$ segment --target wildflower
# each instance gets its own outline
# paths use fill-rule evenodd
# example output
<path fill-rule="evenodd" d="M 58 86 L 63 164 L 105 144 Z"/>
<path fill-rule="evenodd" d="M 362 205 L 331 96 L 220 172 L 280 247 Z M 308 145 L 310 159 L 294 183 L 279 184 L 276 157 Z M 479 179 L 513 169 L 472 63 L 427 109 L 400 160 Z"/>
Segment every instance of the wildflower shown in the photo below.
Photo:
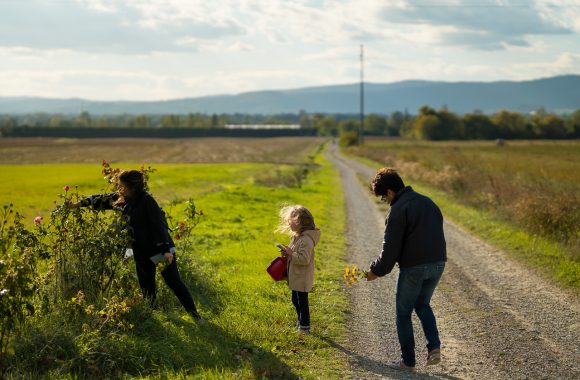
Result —
<path fill-rule="evenodd" d="M 70 188 L 68 185 L 65 185 L 63 188 L 66 193 Z"/>
<path fill-rule="evenodd" d="M 43 218 L 41 216 L 37 216 L 34 218 L 34 222 L 37 226 L 38 225 L 42 222 Z"/>
<path fill-rule="evenodd" d="M 366 278 L 368 274 L 368 271 L 364 270 L 360 271 L 357 266 L 353 264 L 350 268 L 347 266 L 344 271 L 343 278 L 346 284 L 349 288 L 358 281 L 358 280 L 362 278 Z"/>

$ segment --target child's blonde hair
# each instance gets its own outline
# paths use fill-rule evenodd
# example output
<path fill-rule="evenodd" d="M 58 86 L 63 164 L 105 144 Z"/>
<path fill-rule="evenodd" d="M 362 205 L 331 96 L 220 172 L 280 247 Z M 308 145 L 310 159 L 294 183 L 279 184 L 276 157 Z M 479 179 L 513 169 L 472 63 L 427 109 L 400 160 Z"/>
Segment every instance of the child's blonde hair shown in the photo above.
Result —
<path fill-rule="evenodd" d="M 313 216 L 308 209 L 301 205 L 289 205 L 281 208 L 279 213 L 280 221 L 278 226 L 277 231 L 285 233 L 296 234 L 300 234 L 305 231 L 309 230 L 313 230 L 316 228 Z M 299 226 L 298 231 L 292 231 L 289 223 L 293 220 L 297 221 Z"/>

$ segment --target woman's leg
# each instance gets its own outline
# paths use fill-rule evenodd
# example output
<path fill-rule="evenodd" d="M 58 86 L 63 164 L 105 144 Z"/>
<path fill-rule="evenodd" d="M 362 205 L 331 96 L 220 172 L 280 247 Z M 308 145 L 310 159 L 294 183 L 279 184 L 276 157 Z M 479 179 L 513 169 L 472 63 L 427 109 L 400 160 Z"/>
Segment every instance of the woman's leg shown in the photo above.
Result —
<path fill-rule="evenodd" d="M 180 277 L 176 261 L 176 257 L 174 254 L 174 258 L 171 264 L 164 269 L 161 273 L 164 280 L 168 287 L 172 290 L 188 313 L 189 313 L 196 318 L 199 318 L 195 305 L 194 301 L 189 290 L 183 282 Z"/>
<path fill-rule="evenodd" d="M 141 261 L 135 261 L 137 278 L 144 297 L 149 300 L 150 303 L 153 308 L 157 307 L 156 300 L 156 286 L 155 282 L 156 268 L 155 264 L 149 260 L 145 260 Z"/>

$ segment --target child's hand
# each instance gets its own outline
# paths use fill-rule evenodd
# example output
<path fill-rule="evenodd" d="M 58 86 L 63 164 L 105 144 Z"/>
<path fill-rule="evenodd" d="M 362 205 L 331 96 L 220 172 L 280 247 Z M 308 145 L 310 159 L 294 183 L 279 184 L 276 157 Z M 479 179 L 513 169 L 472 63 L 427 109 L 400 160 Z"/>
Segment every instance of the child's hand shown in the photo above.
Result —
<path fill-rule="evenodd" d="M 283 246 L 280 249 L 282 256 L 287 257 L 293 256 L 292 255 L 292 250 L 287 246 Z"/>

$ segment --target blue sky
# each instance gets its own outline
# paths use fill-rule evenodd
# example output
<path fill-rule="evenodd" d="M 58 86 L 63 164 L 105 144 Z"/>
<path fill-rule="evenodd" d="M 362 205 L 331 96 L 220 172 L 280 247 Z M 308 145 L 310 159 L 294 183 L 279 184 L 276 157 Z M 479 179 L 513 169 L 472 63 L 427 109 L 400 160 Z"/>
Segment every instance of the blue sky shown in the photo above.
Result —
<path fill-rule="evenodd" d="M 311 0 L 202 0 L 0 0 L 0 96 L 39 96 L 57 98 L 79 97 L 96 100 L 146 100 L 171 99 L 272 89 L 282 89 L 358 82 L 360 68 L 359 55 L 361 43 L 365 50 L 365 81 L 387 83 L 410 79 L 467 81 L 525 80 L 564 74 L 580 74 L 580 0 Z"/>

